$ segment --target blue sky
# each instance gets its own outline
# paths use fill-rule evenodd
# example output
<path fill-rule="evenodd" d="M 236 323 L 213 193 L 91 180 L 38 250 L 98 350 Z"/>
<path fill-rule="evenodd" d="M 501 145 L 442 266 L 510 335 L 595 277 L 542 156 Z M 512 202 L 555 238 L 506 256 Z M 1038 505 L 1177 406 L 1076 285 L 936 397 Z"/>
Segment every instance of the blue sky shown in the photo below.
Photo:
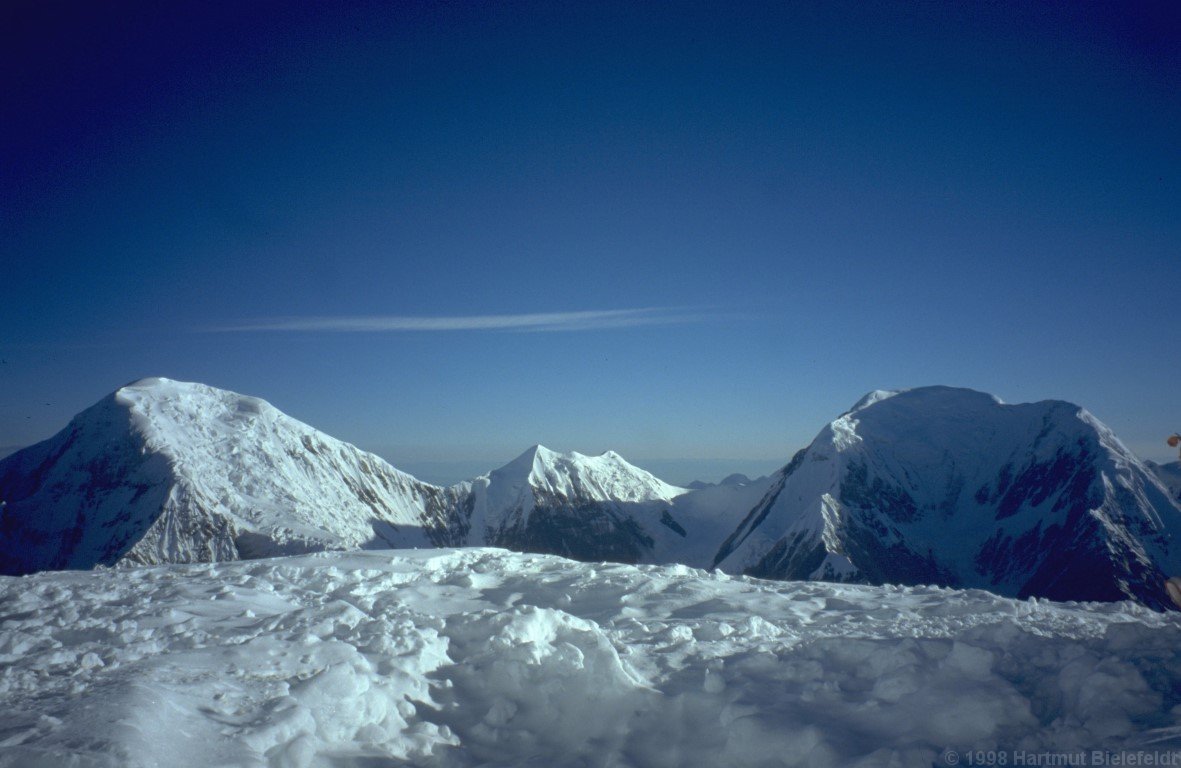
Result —
<path fill-rule="evenodd" d="M 149 374 L 198 381 L 263 397 L 297 418 L 427 476 L 492 468 L 536 442 L 589 454 L 612 448 L 683 483 L 693 473 L 762 472 L 780 464 L 868 390 L 941 384 L 975 387 L 1014 402 L 1060 397 L 1086 406 L 1145 458 L 1170 459 L 1164 437 L 1181 427 L 1181 22 L 1170 4 L 899 3 L 869 10 L 853 3 L 539 3 L 333 4 L 296 9 L 275 2 L 212 10 L 193 4 L 7 4 L 3 12 L 3 166 L 0 178 L 0 446 L 28 445 L 61 429 L 72 415 L 124 383 Z"/>

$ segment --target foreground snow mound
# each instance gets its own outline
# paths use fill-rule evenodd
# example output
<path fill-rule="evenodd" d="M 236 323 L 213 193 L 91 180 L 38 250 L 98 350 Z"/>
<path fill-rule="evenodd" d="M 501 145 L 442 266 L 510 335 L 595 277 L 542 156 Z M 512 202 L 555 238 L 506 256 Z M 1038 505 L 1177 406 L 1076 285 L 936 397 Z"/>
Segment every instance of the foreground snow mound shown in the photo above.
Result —
<path fill-rule="evenodd" d="M 88 568 L 98 564 L 208 561 L 365 546 L 409 546 L 451 543 L 446 511 L 454 506 L 445 491 L 396 470 L 377 457 L 328 436 L 284 414 L 262 400 L 202 385 L 154 378 L 124 387 L 75 417 L 61 433 L 0 462 L 0 573 L 19 574 L 43 569 Z"/>
<path fill-rule="evenodd" d="M 321 554 L 233 563 L 40 574 L 0 582 L 0 766 L 448 766 L 933 765 L 946 749 L 1071 750 L 1176 749 L 1181 727 L 1181 620 L 1129 603 L 1081 605 L 1003 599 L 980 591 L 757 581 L 673 566 L 589 565 L 547 556 L 476 549 Z"/>
<path fill-rule="evenodd" d="M 1080 600 L 1117 600 L 1131 597 L 1158 608 L 1167 602 L 1161 586 L 1165 576 L 1181 573 L 1181 510 L 1152 471 L 1126 449 L 1105 426 L 1080 407 L 1058 401 L 1006 406 L 989 395 L 964 389 L 930 387 L 900 392 L 873 392 L 826 428 L 777 475 L 772 487 L 719 549 L 713 563 L 728 571 L 773 578 L 803 578 L 909 584 L 927 583 L 988 589 L 1005 595 Z"/>

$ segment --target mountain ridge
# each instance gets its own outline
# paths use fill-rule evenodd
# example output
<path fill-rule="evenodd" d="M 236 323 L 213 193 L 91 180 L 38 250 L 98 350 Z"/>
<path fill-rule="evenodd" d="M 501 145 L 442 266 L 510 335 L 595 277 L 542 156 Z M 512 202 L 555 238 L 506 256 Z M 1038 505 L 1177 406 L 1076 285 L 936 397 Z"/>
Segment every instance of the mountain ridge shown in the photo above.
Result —
<path fill-rule="evenodd" d="M 1007 595 L 1112 600 L 1131 598 L 1161 608 L 1160 578 L 1181 571 L 1177 540 L 1181 510 L 1165 484 L 1170 468 L 1139 461 L 1086 409 L 1060 401 L 1008 405 L 987 393 L 942 386 L 895 391 L 875 389 L 822 429 L 815 440 L 775 474 L 755 480 L 730 476 L 727 483 L 694 490 L 670 485 L 610 450 L 596 456 L 555 452 L 537 443 L 499 468 L 449 487 L 426 484 L 381 459 L 293 419 L 261 399 L 197 384 L 150 377 L 121 388 L 82 412 L 52 438 L 0 460 L 0 572 L 19 573 L 48 569 L 252 558 L 330 549 L 488 545 L 594 561 L 684 564 L 762 577 L 979 587 Z"/>

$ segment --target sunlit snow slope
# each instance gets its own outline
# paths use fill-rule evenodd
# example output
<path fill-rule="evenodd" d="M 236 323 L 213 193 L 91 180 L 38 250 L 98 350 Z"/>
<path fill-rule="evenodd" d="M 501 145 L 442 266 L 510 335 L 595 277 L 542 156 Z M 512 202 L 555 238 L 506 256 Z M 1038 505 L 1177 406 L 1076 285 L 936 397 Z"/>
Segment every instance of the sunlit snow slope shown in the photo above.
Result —
<path fill-rule="evenodd" d="M 208 561 L 368 546 L 413 546 L 451 543 L 445 512 L 452 504 L 444 490 L 418 481 L 375 457 L 290 418 L 262 400 L 198 384 L 152 378 L 124 387 L 75 417 L 63 432 L 0 463 L 0 573 L 20 573 L 50 568 L 88 568 L 98 564 Z"/>
<path fill-rule="evenodd" d="M 685 568 L 587 564 L 546 556 L 473 549 L 318 554 L 248 562 L 39 574 L 0 581 L 0 766 L 442 766 L 945 766 L 945 750 L 996 749 L 1060 753 L 1099 750 L 1176 750 L 1181 729 L 1181 618 L 1128 603 L 1073 605 L 1006 599 L 979 591 L 750 580 Z"/>
<path fill-rule="evenodd" d="M 1095 418 L 1077 406 L 1059 400 L 1009 406 L 988 395 L 965 389 L 930 387 L 899 392 L 873 392 L 826 428 L 779 473 L 767 494 L 720 547 L 714 563 L 728 571 L 774 578 L 812 578 L 906 584 L 928 583 L 983 588 L 1013 597 L 1035 595 L 1067 600 L 1115 600 L 1131 597 L 1158 607 L 1166 601 L 1161 585 L 1166 576 L 1181 573 L 1181 511 L 1157 477 Z"/>

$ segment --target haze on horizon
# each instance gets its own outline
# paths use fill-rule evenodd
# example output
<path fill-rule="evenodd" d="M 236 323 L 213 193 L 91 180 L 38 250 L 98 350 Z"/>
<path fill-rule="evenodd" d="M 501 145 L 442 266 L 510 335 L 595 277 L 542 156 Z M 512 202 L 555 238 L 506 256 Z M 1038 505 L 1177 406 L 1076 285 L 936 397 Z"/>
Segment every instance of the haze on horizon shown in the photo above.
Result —
<path fill-rule="evenodd" d="M 1177 396 L 1181 373 L 1181 144 L 1181 16 L 1168 3 L 1086 4 L 764 4 L 451 4 L 362 2 L 312 9 L 267 2 L 240 8 L 126 2 L 113 9 L 77 3 L 12 2 L 1 10 L 6 97 L 0 100 L 0 453 L 47 438 L 103 395 L 141 376 L 167 376 L 259 396 L 315 428 L 378 453 L 408 472 L 488 472 L 535 443 L 594 455 L 610 448 L 674 483 L 774 469 L 868 391 L 945 384 L 991 392 L 1009 403 L 1063 398 L 1089 409 L 1144 459 L 1175 460 L 1163 439 L 1181 427 Z"/>

